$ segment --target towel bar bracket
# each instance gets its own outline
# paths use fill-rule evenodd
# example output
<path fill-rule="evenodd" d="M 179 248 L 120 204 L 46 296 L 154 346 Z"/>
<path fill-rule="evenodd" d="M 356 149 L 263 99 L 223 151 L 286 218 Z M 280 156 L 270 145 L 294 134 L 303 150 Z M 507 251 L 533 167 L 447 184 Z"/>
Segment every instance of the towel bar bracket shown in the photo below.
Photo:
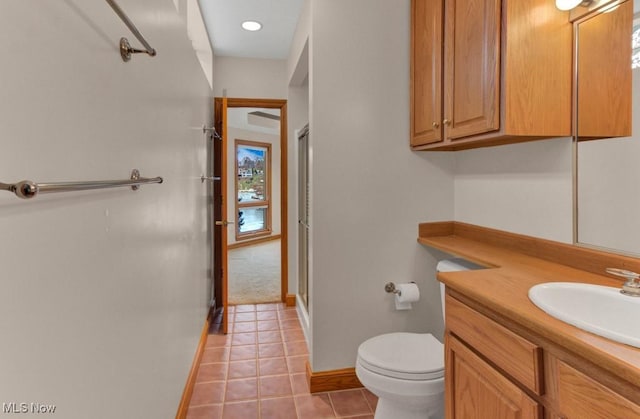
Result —
<path fill-rule="evenodd" d="M 120 40 L 120 51 L 121 57 L 124 62 L 128 62 L 131 58 L 132 54 L 141 53 L 146 53 L 152 57 L 156 55 L 156 49 L 146 50 L 138 49 L 131 47 L 131 46 L 127 38 L 123 37 Z"/>
<path fill-rule="evenodd" d="M 222 140 L 222 138 L 220 134 L 217 131 L 215 127 L 213 127 L 209 128 L 205 126 L 207 125 L 203 125 L 203 133 L 211 132 L 211 139 L 215 139 Z"/>
<path fill-rule="evenodd" d="M 137 181 L 141 178 L 140 173 L 138 169 L 132 169 L 130 180 L 135 181 Z M 131 188 L 133 191 L 137 191 L 140 187 L 140 184 L 133 184 L 132 183 Z"/>
<path fill-rule="evenodd" d="M 156 50 L 152 48 L 133 23 L 116 2 L 116 0 L 106 0 L 106 1 L 129 29 L 133 35 L 137 38 L 144 47 L 144 50 L 133 48 L 125 37 L 121 37 L 119 45 L 121 58 L 122 58 L 124 62 L 128 62 L 131 58 L 131 54 L 141 53 L 145 53 L 152 57 L 156 55 Z"/>

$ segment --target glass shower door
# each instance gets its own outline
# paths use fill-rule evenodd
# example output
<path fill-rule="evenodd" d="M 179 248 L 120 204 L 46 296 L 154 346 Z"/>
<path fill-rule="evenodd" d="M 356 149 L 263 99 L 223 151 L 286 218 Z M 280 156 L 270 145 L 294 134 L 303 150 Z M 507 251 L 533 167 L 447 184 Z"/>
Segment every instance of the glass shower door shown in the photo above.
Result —
<path fill-rule="evenodd" d="M 309 252 L 309 167 L 308 163 L 309 153 L 309 130 L 307 125 L 303 129 L 299 135 L 298 154 L 298 196 L 299 196 L 298 209 L 299 218 L 298 223 L 298 229 L 299 257 L 298 265 L 299 269 L 298 276 L 298 294 L 305 308 L 308 312 L 309 293 L 308 280 L 308 274 L 309 266 L 308 262 Z"/>

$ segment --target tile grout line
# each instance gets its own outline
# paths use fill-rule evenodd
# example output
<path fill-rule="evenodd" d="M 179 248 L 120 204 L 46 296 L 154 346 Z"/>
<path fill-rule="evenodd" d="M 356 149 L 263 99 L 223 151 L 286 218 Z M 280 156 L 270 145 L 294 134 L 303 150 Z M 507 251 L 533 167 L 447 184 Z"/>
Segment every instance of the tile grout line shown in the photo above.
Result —
<path fill-rule="evenodd" d="M 363 397 L 364 397 L 366 402 L 369 407 L 371 414 L 375 414 L 375 410 L 373 406 L 371 404 L 369 399 L 366 395 L 365 391 L 362 389 L 360 389 L 362 393 Z"/>
<path fill-rule="evenodd" d="M 226 357 L 227 365 L 225 379 L 225 384 L 223 389 L 222 406 L 220 413 L 221 417 L 224 415 L 225 406 L 227 395 L 227 387 L 229 379 L 231 357 L 231 353 L 232 341 L 233 337 L 232 336 L 227 339 L 228 347 L 228 352 Z M 235 313 L 234 311 L 233 316 L 235 320 Z"/>
<path fill-rule="evenodd" d="M 339 417 L 335 408 L 334 402 L 330 394 L 330 392 L 326 392 L 328 398 L 331 405 L 332 411 L 333 414 L 335 418 L 337 418 Z"/>
<path fill-rule="evenodd" d="M 257 330 L 258 326 L 257 319 L 257 310 L 256 313 L 255 319 L 256 335 L 256 379 L 257 405 L 257 409 L 258 419 L 262 419 L 262 411 L 261 388 L 261 381 L 260 376 L 261 378 L 260 361 L 259 350 L 260 350 L 258 334 Z"/>

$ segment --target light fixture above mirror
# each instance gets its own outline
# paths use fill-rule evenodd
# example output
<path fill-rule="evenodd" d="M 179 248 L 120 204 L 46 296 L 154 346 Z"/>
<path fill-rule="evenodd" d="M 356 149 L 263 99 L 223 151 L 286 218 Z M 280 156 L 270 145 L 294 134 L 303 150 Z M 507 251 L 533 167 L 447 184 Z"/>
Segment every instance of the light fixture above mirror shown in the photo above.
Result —
<path fill-rule="evenodd" d="M 556 0 L 556 7 L 560 10 L 564 11 L 568 11 L 573 9 L 579 6 L 583 6 L 586 7 L 593 3 L 593 0 Z"/>

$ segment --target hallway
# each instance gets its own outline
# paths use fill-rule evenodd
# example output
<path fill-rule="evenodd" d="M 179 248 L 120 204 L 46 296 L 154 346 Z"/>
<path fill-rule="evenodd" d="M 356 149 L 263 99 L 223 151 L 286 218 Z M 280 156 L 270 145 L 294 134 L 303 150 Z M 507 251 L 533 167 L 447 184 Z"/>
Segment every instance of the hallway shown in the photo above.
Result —
<path fill-rule="evenodd" d="M 280 301 L 281 297 L 281 240 L 277 239 L 262 243 L 228 250 L 228 300 L 230 305 L 236 305 L 254 303 L 267 303 Z"/>
<path fill-rule="evenodd" d="M 188 414 L 189 419 L 272 419 L 364 418 L 373 418 L 377 398 L 364 389 L 357 389 L 310 394 L 307 386 L 305 368 L 308 352 L 304 337 L 295 308 L 287 308 L 281 303 L 230 306 L 229 334 L 225 336 L 219 333 L 221 318 L 215 319 L 210 332 L 200 366 Z"/>

